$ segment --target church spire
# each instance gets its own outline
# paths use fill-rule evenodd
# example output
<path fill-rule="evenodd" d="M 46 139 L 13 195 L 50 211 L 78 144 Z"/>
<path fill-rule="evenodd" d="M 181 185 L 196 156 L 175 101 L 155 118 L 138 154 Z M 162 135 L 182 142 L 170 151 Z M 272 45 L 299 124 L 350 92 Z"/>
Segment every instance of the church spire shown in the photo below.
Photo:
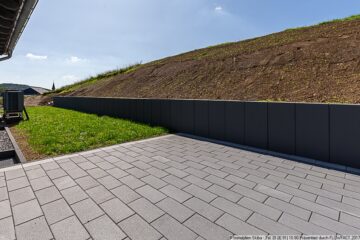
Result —
<path fill-rule="evenodd" d="M 53 91 L 56 89 L 55 86 L 54 82 L 53 81 L 52 90 Z"/>

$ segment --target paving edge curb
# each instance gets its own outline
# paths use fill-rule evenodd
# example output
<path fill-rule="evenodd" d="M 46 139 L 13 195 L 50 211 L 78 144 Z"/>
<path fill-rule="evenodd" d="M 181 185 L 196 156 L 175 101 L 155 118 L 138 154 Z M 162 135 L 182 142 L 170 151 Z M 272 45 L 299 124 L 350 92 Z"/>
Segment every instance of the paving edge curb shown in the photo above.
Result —
<path fill-rule="evenodd" d="M 6 131 L 13 145 L 15 152 L 16 157 L 15 155 L 17 161 L 22 164 L 25 163 L 26 163 L 26 159 L 23 154 L 20 148 L 16 142 L 16 141 L 11 132 L 9 128 L 7 127 L 5 127 L 5 131 Z"/>

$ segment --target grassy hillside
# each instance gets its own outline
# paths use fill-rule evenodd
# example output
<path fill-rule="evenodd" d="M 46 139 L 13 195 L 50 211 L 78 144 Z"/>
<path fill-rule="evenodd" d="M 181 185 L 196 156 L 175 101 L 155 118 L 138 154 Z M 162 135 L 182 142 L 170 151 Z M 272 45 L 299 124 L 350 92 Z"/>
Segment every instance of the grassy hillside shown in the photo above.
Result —
<path fill-rule="evenodd" d="M 261 100 L 319 102 L 347 102 L 360 103 L 360 14 L 343 19 L 338 19 L 313 26 L 287 30 L 266 36 L 233 43 L 227 43 L 193 51 L 144 64 L 139 64 L 99 75 L 60 89 L 55 93 L 61 95 L 127 97 L 220 99 Z"/>

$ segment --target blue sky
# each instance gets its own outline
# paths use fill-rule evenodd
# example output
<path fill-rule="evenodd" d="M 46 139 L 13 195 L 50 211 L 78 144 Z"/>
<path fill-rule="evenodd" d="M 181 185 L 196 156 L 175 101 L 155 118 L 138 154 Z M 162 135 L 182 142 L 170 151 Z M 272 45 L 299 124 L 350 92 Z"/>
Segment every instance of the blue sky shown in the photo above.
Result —
<path fill-rule="evenodd" d="M 30 21 L 17 46 L 12 59 L 4 62 L 0 62 L 0 83 L 9 82 L 26 84 L 50 88 L 54 80 L 57 87 L 77 81 L 98 73 L 141 61 L 146 62 L 171 55 L 225 42 L 236 41 L 268 34 L 293 27 L 309 25 L 324 21 L 360 13 L 360 0 L 301 0 L 194 0 L 63 0 L 59 1 L 39 0 L 39 3 Z"/>

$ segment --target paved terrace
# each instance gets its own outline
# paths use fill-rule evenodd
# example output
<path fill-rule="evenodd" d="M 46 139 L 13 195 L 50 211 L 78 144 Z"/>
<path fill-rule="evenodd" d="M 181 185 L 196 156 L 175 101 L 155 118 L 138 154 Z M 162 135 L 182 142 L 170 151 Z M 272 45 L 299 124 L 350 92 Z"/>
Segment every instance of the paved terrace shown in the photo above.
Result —
<path fill-rule="evenodd" d="M 228 239 L 231 234 L 360 234 L 360 177 L 340 172 L 246 151 L 235 148 L 173 135 L 148 140 L 119 145 L 69 156 L 31 163 L 0 173 L 0 239 L 120 239 L 144 239 L 148 240 L 169 239 L 199 240 L 204 239 Z"/>

